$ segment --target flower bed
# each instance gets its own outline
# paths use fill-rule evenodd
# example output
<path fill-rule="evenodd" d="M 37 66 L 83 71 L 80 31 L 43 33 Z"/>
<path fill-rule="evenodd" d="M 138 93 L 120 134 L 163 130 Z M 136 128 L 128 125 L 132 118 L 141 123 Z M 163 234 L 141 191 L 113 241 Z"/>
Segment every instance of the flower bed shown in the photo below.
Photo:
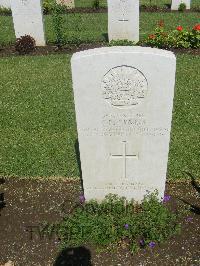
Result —
<path fill-rule="evenodd" d="M 158 25 L 153 34 L 150 34 L 146 40 L 144 41 L 145 45 L 148 45 L 152 47 L 163 48 L 200 48 L 200 24 L 196 24 L 192 29 L 185 29 L 180 25 L 176 27 L 176 29 L 170 32 L 166 31 L 164 26 L 164 22 L 160 21 Z"/>

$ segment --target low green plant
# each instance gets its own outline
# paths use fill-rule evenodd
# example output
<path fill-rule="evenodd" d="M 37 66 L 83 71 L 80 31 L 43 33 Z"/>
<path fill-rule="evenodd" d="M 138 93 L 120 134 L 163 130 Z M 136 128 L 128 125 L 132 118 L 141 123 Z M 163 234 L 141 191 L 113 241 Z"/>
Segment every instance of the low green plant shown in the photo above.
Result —
<path fill-rule="evenodd" d="M 64 35 L 64 31 L 63 26 L 65 22 L 64 16 L 62 15 L 63 13 L 63 6 L 58 4 L 54 4 L 52 10 L 52 14 L 53 26 L 56 37 L 56 44 L 58 48 L 62 46 L 64 43 L 65 38 Z"/>
<path fill-rule="evenodd" d="M 56 0 L 44 0 L 43 3 L 43 13 L 46 14 L 51 14 L 55 12 L 55 6 L 57 10 L 58 9 L 59 9 L 59 13 L 62 14 L 66 13 L 67 11 L 67 7 L 65 5 L 61 4 L 57 4 Z"/>
<path fill-rule="evenodd" d="M 168 45 L 168 38 L 169 38 L 168 34 L 165 30 L 163 21 L 160 21 L 155 29 L 154 33 L 149 35 L 146 41 L 144 42 L 148 45 L 152 47 L 162 48 L 166 48 Z"/>
<path fill-rule="evenodd" d="M 146 196 L 140 205 L 137 204 L 133 201 L 126 201 L 125 198 L 110 194 L 100 203 L 94 200 L 92 200 L 86 203 L 82 200 L 73 210 L 69 216 L 64 217 L 60 223 L 52 225 L 52 224 L 45 228 L 48 234 L 53 227 L 61 241 L 61 247 L 84 245 L 85 243 L 94 245 L 97 247 L 110 247 L 114 245 L 119 245 L 123 240 L 128 239 L 130 244 L 130 249 L 133 253 L 141 247 L 149 246 L 151 248 L 180 231 L 180 226 L 178 222 L 179 218 L 179 214 L 173 212 L 167 207 L 168 203 L 158 200 L 158 192 L 156 192 Z"/>
<path fill-rule="evenodd" d="M 171 46 L 177 48 L 191 48 L 190 37 L 192 33 L 187 30 L 184 30 L 182 26 L 179 26 L 175 29 L 177 30 L 172 31 L 170 35 L 169 34 L 169 39 L 168 41 Z"/>
<path fill-rule="evenodd" d="M 186 4 L 185 3 L 181 3 L 178 8 L 178 11 L 183 12 L 186 10 Z"/>
<path fill-rule="evenodd" d="M 132 41 L 126 40 L 127 39 L 123 40 L 111 40 L 109 44 L 109 46 L 132 46 L 136 45 L 136 43 Z"/>
<path fill-rule="evenodd" d="M 200 24 L 196 24 L 193 28 L 191 33 L 190 36 L 190 43 L 192 48 L 200 48 Z"/>
<path fill-rule="evenodd" d="M 51 14 L 53 10 L 54 4 L 55 6 L 55 1 L 53 0 L 44 0 L 43 3 L 43 13 L 46 14 Z"/>
<path fill-rule="evenodd" d="M 97 10 L 100 8 L 100 0 L 93 0 L 92 5 L 93 8 Z"/>
<path fill-rule="evenodd" d="M 15 48 L 16 51 L 20 54 L 27 54 L 35 50 L 35 43 L 36 45 L 34 38 L 29 35 L 24 35 L 26 36 L 21 36 L 21 37 L 16 39 Z"/>
<path fill-rule="evenodd" d="M 3 15 L 8 16 L 12 15 L 12 12 L 10 8 L 8 8 L 0 6 L 0 15 Z"/>

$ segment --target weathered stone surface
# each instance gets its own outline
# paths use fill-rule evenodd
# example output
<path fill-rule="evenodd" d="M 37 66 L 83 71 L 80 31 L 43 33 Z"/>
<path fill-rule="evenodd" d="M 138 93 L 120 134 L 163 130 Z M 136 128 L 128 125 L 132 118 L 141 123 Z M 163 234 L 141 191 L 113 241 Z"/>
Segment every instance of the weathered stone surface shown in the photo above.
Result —
<path fill-rule="evenodd" d="M 0 0 L 0 7 L 10 8 L 11 7 L 10 0 Z"/>
<path fill-rule="evenodd" d="M 67 6 L 69 8 L 75 8 L 75 5 L 74 0 L 56 0 L 57 4 L 59 4 Z"/>
<path fill-rule="evenodd" d="M 8 262 L 3 265 L 5 266 L 15 266 L 14 262 L 13 262 L 9 260 Z"/>
<path fill-rule="evenodd" d="M 109 41 L 114 40 L 122 40 L 126 39 L 130 41 L 138 42 L 139 40 L 139 0 L 108 0 L 108 31 Z"/>
<path fill-rule="evenodd" d="M 169 145 L 174 91 L 176 59 L 172 52 L 152 48 L 132 47 L 111 47 L 88 50 L 74 54 L 72 58 L 72 71 L 76 116 L 81 162 L 84 191 L 86 200 L 93 199 L 101 200 L 109 193 L 117 194 L 126 198 L 141 201 L 146 193 L 158 189 L 160 198 L 164 195 Z"/>
<path fill-rule="evenodd" d="M 180 4 L 183 3 L 186 5 L 186 9 L 190 9 L 190 5 L 191 1 L 189 0 L 172 0 L 171 5 L 171 10 L 178 10 Z"/>
<path fill-rule="evenodd" d="M 25 35 L 29 35 L 33 37 L 35 39 L 37 47 L 38 46 L 44 46 L 45 44 L 44 28 L 43 23 L 42 4 L 41 0 L 11 0 L 11 6 L 13 19 L 16 38 L 18 38 Z"/>

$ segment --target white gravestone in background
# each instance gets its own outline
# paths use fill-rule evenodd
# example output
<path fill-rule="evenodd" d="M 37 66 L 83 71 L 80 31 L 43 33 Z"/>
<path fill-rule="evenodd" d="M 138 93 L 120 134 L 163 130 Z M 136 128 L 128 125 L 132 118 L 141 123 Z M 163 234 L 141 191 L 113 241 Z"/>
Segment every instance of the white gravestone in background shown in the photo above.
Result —
<path fill-rule="evenodd" d="M 67 6 L 69 8 L 75 8 L 75 5 L 74 0 L 56 0 L 56 3 L 59 4 Z"/>
<path fill-rule="evenodd" d="M 25 35 L 29 35 L 35 39 L 37 47 L 38 46 L 44 46 L 45 44 L 44 28 L 43 23 L 42 4 L 41 0 L 11 0 L 11 6 L 13 19 L 16 38 L 18 38 Z"/>
<path fill-rule="evenodd" d="M 160 198 L 164 195 L 172 114 L 176 63 L 176 58 L 172 52 L 152 48 L 132 47 L 111 47 L 88 50 L 74 54 L 72 58 L 72 72 L 75 106 L 80 153 L 84 193 L 87 200 L 94 199 L 101 200 L 110 193 L 141 201 L 146 193 L 158 189 Z"/>
<path fill-rule="evenodd" d="M 9 8 L 11 7 L 10 2 L 10 0 L 0 0 L 0 7 Z"/>
<path fill-rule="evenodd" d="M 192 1 L 188 0 L 172 0 L 171 5 L 171 10 L 178 10 L 179 7 L 181 3 L 184 3 L 186 5 L 186 9 L 190 9 L 190 2 Z"/>
<path fill-rule="evenodd" d="M 124 40 L 126 39 L 130 41 L 138 42 L 139 40 L 139 0 L 108 0 L 108 31 L 109 41 L 114 40 Z"/>

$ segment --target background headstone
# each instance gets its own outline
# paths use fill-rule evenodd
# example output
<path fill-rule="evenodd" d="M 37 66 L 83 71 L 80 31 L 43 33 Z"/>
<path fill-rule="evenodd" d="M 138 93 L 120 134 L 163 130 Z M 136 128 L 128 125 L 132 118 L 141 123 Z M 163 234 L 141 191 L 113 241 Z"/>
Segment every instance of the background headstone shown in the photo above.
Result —
<path fill-rule="evenodd" d="M 42 4 L 41 0 L 11 0 L 11 6 L 13 19 L 16 38 L 18 38 L 25 35 L 29 35 L 35 39 L 37 47 L 38 46 L 44 46 L 45 44 L 44 28 L 43 23 Z"/>
<path fill-rule="evenodd" d="M 108 31 L 109 41 L 114 40 L 123 40 L 128 39 L 126 40 L 138 42 L 139 40 L 139 0 L 108 0 Z"/>
<path fill-rule="evenodd" d="M 75 105 L 81 163 L 84 192 L 86 200 L 95 199 L 101 200 L 109 193 L 117 194 L 126 198 L 141 201 L 146 193 L 158 189 L 160 198 L 164 194 L 171 124 L 175 78 L 176 58 L 172 52 L 152 48 L 132 47 L 112 47 L 108 48 L 102 48 L 85 51 L 74 54 L 72 58 L 72 71 Z"/>
<path fill-rule="evenodd" d="M 11 7 L 10 0 L 0 0 L 0 7 L 10 8 Z"/>
<path fill-rule="evenodd" d="M 75 8 L 75 5 L 74 0 L 56 0 L 57 4 L 59 4 L 67 6 L 69 8 Z"/>
<path fill-rule="evenodd" d="M 180 4 L 183 3 L 186 5 L 186 9 L 190 9 L 190 4 L 191 0 L 172 0 L 171 5 L 171 10 L 178 10 Z"/>

